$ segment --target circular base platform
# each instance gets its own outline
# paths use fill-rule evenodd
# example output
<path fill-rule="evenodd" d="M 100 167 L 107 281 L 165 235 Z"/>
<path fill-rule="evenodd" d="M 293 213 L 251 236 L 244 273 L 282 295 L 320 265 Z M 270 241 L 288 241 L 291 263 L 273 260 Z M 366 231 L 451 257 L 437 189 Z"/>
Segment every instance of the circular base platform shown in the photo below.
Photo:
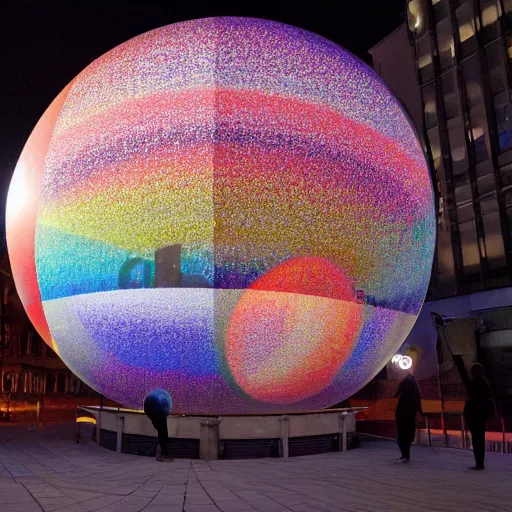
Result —
<path fill-rule="evenodd" d="M 186 458 L 207 460 L 299 456 L 345 450 L 358 445 L 358 439 L 355 433 L 355 415 L 366 408 L 342 408 L 287 414 L 204 416 L 172 415 L 168 417 L 169 447 L 171 455 L 175 458 Z M 126 409 L 79 406 L 77 410 L 77 443 L 83 434 L 83 424 L 94 424 L 93 439 L 101 446 L 118 452 L 149 456 L 155 456 L 157 443 L 156 432 L 149 418 L 141 411 Z"/>

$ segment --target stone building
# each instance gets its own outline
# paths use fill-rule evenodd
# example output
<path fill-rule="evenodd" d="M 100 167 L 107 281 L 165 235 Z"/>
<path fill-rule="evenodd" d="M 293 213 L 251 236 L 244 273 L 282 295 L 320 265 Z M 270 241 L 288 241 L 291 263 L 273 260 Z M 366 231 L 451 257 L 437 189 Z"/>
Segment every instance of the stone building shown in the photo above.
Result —
<path fill-rule="evenodd" d="M 75 403 L 89 402 L 91 398 L 98 402 L 98 395 L 71 373 L 54 351 L 44 343 L 28 319 L 14 286 L 7 257 L 5 255 L 0 262 L 0 421 L 22 421 L 26 419 L 34 419 L 36 412 L 46 407 L 47 413 L 54 416 L 57 410 L 62 415 L 71 417 L 74 412 Z"/>

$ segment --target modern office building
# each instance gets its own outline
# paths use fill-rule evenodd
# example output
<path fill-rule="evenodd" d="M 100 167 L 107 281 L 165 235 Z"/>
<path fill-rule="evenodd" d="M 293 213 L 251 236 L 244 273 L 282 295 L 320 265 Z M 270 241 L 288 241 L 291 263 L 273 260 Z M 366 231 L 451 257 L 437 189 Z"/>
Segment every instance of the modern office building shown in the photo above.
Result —
<path fill-rule="evenodd" d="M 403 349 L 413 346 L 419 350 L 418 375 L 420 380 L 435 382 L 434 376 L 437 372 L 436 333 L 430 313 L 435 312 L 450 317 L 474 318 L 478 330 L 476 355 L 478 359 L 490 354 L 486 361 L 490 374 L 512 375 L 512 112 L 511 108 L 512 64 L 512 0 L 409 0 L 405 2 L 407 22 L 370 50 L 374 67 L 403 103 L 423 140 L 435 190 L 437 218 L 437 244 L 430 288 L 424 308 Z M 512 377 L 504 394 L 512 397 Z M 508 385 L 501 379 L 501 387 Z"/>
<path fill-rule="evenodd" d="M 409 36 L 416 66 L 423 116 L 421 131 L 424 135 L 438 199 L 438 242 L 429 298 L 434 299 L 498 288 L 512 284 L 512 122 L 510 104 L 510 91 L 512 46 L 512 0 L 411 0 L 407 3 Z"/>

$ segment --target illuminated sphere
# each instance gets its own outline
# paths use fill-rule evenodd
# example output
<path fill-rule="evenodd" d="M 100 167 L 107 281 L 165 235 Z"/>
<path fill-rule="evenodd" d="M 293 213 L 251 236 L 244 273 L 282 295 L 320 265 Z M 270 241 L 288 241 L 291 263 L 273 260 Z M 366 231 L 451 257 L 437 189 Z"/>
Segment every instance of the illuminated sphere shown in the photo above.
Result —
<path fill-rule="evenodd" d="M 376 73 L 348 52 L 316 34 L 271 21 L 237 18 L 217 18 L 189 21 L 157 29 L 126 42 L 93 62 L 60 93 L 40 120 L 26 144 L 12 178 L 7 205 L 8 248 L 17 289 L 32 323 L 76 375 L 100 393 L 127 406 L 141 408 L 145 395 L 155 387 L 169 390 L 175 413 L 227 413 L 297 411 L 331 406 L 351 395 L 367 383 L 398 350 L 417 318 L 427 289 L 435 241 L 435 224 L 432 188 L 423 153 L 407 115 Z"/>

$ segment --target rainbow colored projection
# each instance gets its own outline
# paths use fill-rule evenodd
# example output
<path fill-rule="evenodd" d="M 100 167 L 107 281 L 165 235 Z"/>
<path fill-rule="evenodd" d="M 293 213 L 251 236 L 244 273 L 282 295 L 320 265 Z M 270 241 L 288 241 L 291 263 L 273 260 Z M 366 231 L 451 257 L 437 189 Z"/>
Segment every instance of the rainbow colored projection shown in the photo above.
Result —
<path fill-rule="evenodd" d="M 428 285 L 435 240 L 433 197 L 427 166 L 411 124 L 394 97 L 371 69 L 335 44 L 307 31 L 270 21 L 236 18 L 216 18 L 185 22 L 157 29 L 128 41 L 93 62 L 67 86 L 46 111 L 27 142 L 13 176 L 7 204 L 8 247 L 18 291 L 32 321 L 45 340 L 56 349 L 69 368 L 93 388 L 127 406 L 140 408 L 145 395 L 155 387 L 168 389 L 176 412 L 223 413 L 304 410 L 330 406 L 357 391 L 394 355 L 415 322 Z"/>

